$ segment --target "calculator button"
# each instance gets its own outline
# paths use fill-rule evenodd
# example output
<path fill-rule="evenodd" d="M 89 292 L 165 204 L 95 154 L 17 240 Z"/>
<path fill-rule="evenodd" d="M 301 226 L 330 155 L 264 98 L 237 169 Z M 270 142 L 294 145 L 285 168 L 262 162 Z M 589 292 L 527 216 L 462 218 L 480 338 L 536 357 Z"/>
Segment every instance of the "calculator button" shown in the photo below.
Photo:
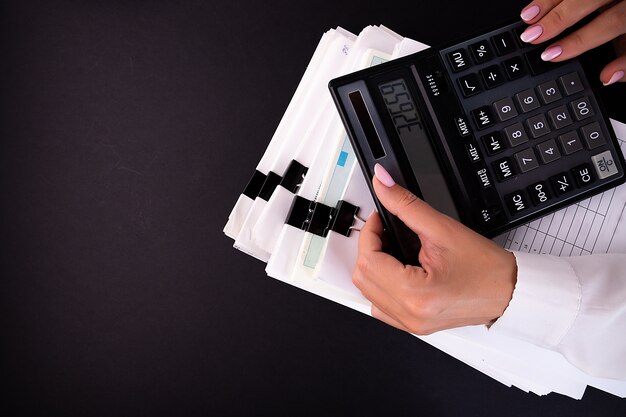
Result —
<path fill-rule="evenodd" d="M 539 114 L 539 115 L 529 118 L 526 122 L 531 135 L 534 138 L 538 138 L 547 134 L 551 132 L 546 120 L 545 116 L 543 114 Z"/>
<path fill-rule="evenodd" d="M 469 97 L 479 93 L 483 90 L 482 89 L 478 75 L 473 73 L 459 78 L 459 83 L 461 87 L 462 92 L 465 97 Z"/>
<path fill-rule="evenodd" d="M 480 64 L 490 60 L 493 58 L 493 54 L 492 49 L 490 45 L 487 40 L 473 44 L 469 47 L 475 62 Z"/>
<path fill-rule="evenodd" d="M 541 58 L 542 48 L 538 48 L 525 54 L 524 54 L 530 70 L 533 75 L 538 75 L 550 70 L 556 68 L 555 63 L 544 61 Z"/>
<path fill-rule="evenodd" d="M 540 104 L 537 97 L 532 89 L 527 89 L 515 95 L 517 101 L 523 113 L 527 113 L 540 107 Z"/>
<path fill-rule="evenodd" d="M 511 147 L 514 147 L 526 142 L 529 140 L 527 135 L 521 123 L 516 123 L 516 124 L 509 126 L 504 130 L 506 139 Z"/>
<path fill-rule="evenodd" d="M 509 194 L 504 197 L 505 202 L 512 216 L 527 209 L 530 207 L 526 197 L 522 189 L 518 191 L 510 194 Z"/>
<path fill-rule="evenodd" d="M 487 105 L 472 111 L 471 114 L 478 128 L 482 130 L 490 126 L 495 123 L 493 115 L 489 107 Z"/>
<path fill-rule="evenodd" d="M 499 132 L 494 132 L 482 137 L 481 140 L 484 146 L 487 151 L 487 154 L 491 156 L 501 152 L 506 148 L 502 140 L 502 138 Z"/>
<path fill-rule="evenodd" d="M 566 155 L 570 155 L 583 149 L 583 146 L 579 137 L 576 131 L 572 131 L 558 137 L 561 147 Z"/>
<path fill-rule="evenodd" d="M 505 70 L 507 76 L 510 81 L 515 80 L 527 75 L 527 71 L 523 62 L 522 58 L 518 56 L 505 61 L 503 63 Z"/>
<path fill-rule="evenodd" d="M 554 139 L 550 139 L 550 140 L 543 142 L 536 146 L 536 149 L 539 154 L 541 160 L 543 164 L 547 164 L 556 160 L 560 159 L 561 155 L 557 147 L 556 143 Z"/>
<path fill-rule="evenodd" d="M 577 73 L 573 72 L 574 73 L 567 74 L 559 78 L 561 84 L 566 95 L 569 96 L 580 92 L 584 90 L 584 87 Z"/>
<path fill-rule="evenodd" d="M 611 151 L 606 151 L 599 154 L 592 156 L 592 161 L 599 179 L 604 179 L 614 175 L 618 173 Z"/>
<path fill-rule="evenodd" d="M 526 48 L 532 47 L 534 45 L 525 42 L 521 40 L 521 34 L 526 30 L 527 26 L 524 26 L 526 25 L 515 28 L 514 31 L 515 37 L 517 41 L 519 47 L 523 49 Z"/>
<path fill-rule="evenodd" d="M 555 191 L 558 196 L 562 195 L 569 192 L 573 190 L 572 181 L 568 173 L 563 173 L 549 178 L 552 185 L 552 187 Z"/>
<path fill-rule="evenodd" d="M 589 164 L 583 164 L 572 169 L 572 174 L 574 177 L 579 188 L 590 184 L 594 182 L 595 178 Z"/>
<path fill-rule="evenodd" d="M 494 107 L 500 121 L 507 121 L 519 115 L 516 109 L 512 99 L 508 97 L 494 103 Z"/>
<path fill-rule="evenodd" d="M 515 154 L 514 157 L 521 173 L 525 173 L 530 171 L 539 167 L 539 163 L 538 162 L 535 154 L 532 148 L 528 148 L 524 150 Z"/>
<path fill-rule="evenodd" d="M 563 105 L 554 109 L 553 109 L 548 112 L 548 116 L 551 122 L 553 127 L 557 130 L 563 128 L 572 124 L 573 122 L 567 107 Z"/>
<path fill-rule="evenodd" d="M 511 34 L 507 32 L 504 32 L 491 38 L 494 45 L 495 45 L 497 54 L 501 56 L 511 52 L 517 49 Z"/>
<path fill-rule="evenodd" d="M 453 72 L 459 72 L 468 68 L 471 66 L 466 53 L 464 49 L 460 49 L 455 51 L 454 51 L 447 54 L 447 58 L 452 68 Z"/>
<path fill-rule="evenodd" d="M 606 141 L 602 132 L 600 126 L 598 122 L 594 122 L 581 128 L 581 132 L 584 139 L 587 145 L 588 149 L 593 149 L 600 146 L 605 145 Z"/>
<path fill-rule="evenodd" d="M 574 101 L 570 103 L 570 105 L 574 113 L 574 117 L 579 121 L 583 120 L 592 116 L 595 114 L 588 98 L 586 97 Z"/>
<path fill-rule="evenodd" d="M 492 163 L 493 168 L 496 174 L 497 180 L 502 181 L 513 178 L 515 176 L 515 172 L 512 166 L 510 158 L 504 158 Z"/>
<path fill-rule="evenodd" d="M 492 65 L 480 71 L 484 81 L 488 89 L 494 88 L 504 83 L 504 78 L 500 69 L 499 65 Z"/>
<path fill-rule="evenodd" d="M 557 101 L 562 98 L 559 88 L 554 80 L 552 80 L 538 86 L 537 88 L 540 96 L 544 104 L 549 104 Z"/>
<path fill-rule="evenodd" d="M 454 119 L 460 136 L 462 137 L 466 137 L 470 135 L 471 133 L 467 122 L 465 117 L 463 117 L 459 116 Z"/>
<path fill-rule="evenodd" d="M 482 187 L 482 188 L 486 188 L 491 187 L 492 183 L 486 168 L 483 165 L 483 167 L 477 170 L 476 169 L 476 173 L 479 183 Z"/>
<path fill-rule="evenodd" d="M 466 149 L 471 162 L 478 162 L 482 160 L 482 157 L 475 141 L 471 140 L 470 142 L 466 143 Z"/>
<path fill-rule="evenodd" d="M 528 193 L 530 196 L 532 203 L 537 206 L 550 200 L 552 197 L 551 193 L 547 185 L 547 183 L 542 181 L 532 185 L 527 188 Z"/>

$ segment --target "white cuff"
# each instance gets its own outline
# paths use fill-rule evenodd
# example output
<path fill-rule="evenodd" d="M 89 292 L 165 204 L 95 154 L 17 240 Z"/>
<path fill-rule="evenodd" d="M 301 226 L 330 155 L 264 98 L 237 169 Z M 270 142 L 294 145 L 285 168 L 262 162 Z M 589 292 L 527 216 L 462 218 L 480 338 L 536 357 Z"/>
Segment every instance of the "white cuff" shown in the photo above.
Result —
<path fill-rule="evenodd" d="M 550 255 L 534 255 L 522 252 L 513 252 L 516 258 L 518 270 L 517 275 L 517 281 L 511 301 L 504 313 L 490 328 L 490 332 L 499 332 L 520 339 L 529 341 L 537 345 L 552 348 L 558 345 L 570 329 L 576 318 L 580 307 L 581 297 L 581 287 L 578 277 L 568 262 Z"/>

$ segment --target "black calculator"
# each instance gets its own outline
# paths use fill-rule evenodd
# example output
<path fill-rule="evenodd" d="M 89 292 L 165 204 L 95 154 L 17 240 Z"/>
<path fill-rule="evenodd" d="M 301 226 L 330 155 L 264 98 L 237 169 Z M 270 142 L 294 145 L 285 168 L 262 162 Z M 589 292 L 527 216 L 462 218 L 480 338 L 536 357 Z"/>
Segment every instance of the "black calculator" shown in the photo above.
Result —
<path fill-rule="evenodd" d="M 624 158 L 610 123 L 579 61 L 575 59 L 558 64 L 542 61 L 540 55 L 546 45 L 535 46 L 522 42 L 518 37 L 527 25 L 516 22 L 453 45 L 430 49 L 332 80 L 329 87 L 365 175 L 371 179 L 375 163 L 379 163 L 388 170 L 396 182 L 410 190 L 440 211 L 454 218 L 487 237 L 493 237 L 510 229 L 625 182 Z M 420 243 L 416 235 L 374 200 L 390 235 L 393 254 L 406 263 L 417 264 Z"/>

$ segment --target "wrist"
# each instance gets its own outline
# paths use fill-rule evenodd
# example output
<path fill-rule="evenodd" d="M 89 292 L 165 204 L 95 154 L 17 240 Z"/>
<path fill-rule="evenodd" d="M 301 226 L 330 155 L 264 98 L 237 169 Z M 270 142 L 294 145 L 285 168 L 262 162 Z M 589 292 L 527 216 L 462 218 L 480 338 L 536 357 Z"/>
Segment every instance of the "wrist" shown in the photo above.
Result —
<path fill-rule="evenodd" d="M 516 259 L 513 253 L 503 249 L 499 260 L 493 264 L 490 275 L 490 279 L 493 284 L 492 314 L 491 318 L 486 324 L 489 326 L 502 316 L 509 305 L 512 299 L 517 280 L 517 266 Z"/>

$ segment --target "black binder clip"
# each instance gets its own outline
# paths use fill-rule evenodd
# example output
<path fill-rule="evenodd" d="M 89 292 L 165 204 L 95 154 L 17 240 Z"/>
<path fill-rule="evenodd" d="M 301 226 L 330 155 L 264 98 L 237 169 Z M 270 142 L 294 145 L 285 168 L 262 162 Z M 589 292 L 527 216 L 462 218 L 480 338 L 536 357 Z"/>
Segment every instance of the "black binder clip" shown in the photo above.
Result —
<path fill-rule="evenodd" d="M 267 176 L 259 193 L 258 197 L 268 202 L 276 187 L 281 183 L 282 177 L 272 171 L 270 171 Z"/>
<path fill-rule="evenodd" d="M 349 237 L 352 230 L 361 230 L 355 226 L 356 221 L 365 222 L 358 215 L 359 207 L 353 205 L 345 201 L 340 200 L 335 208 L 320 203 L 312 202 L 300 196 L 296 196 L 286 220 L 286 224 L 325 238 L 331 230 L 344 236 Z"/>
<path fill-rule="evenodd" d="M 286 219 L 285 223 L 293 227 L 303 230 L 307 230 L 308 226 L 308 222 L 310 215 L 310 211 L 315 209 L 314 208 L 315 203 L 300 196 L 295 196 L 294 200 L 291 207 Z"/>
<path fill-rule="evenodd" d="M 243 194 L 253 200 L 258 196 L 260 192 L 267 177 L 266 175 L 255 169 L 255 172 L 249 181 L 243 192 Z"/>
<path fill-rule="evenodd" d="M 357 221 L 364 222 L 358 215 L 360 208 L 341 199 L 334 210 L 333 218 L 329 224 L 329 229 L 344 236 L 349 237 L 352 230 L 360 231 L 361 224 L 357 227 L 354 226 Z"/>
<path fill-rule="evenodd" d="M 289 165 L 279 185 L 292 193 L 296 193 L 301 185 L 306 175 L 308 168 L 301 164 L 296 160 L 292 160 Z"/>

